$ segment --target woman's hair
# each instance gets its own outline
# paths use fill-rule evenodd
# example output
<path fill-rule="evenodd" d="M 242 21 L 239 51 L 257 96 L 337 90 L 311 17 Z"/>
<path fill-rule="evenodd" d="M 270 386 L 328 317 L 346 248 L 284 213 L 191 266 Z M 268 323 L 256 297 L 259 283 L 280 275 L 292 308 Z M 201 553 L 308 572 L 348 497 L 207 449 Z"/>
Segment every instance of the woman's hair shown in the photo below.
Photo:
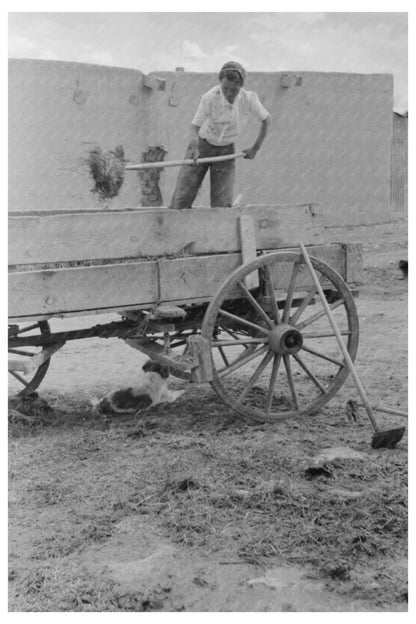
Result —
<path fill-rule="evenodd" d="M 221 71 L 219 75 L 219 79 L 220 81 L 225 78 L 231 82 L 235 82 L 241 84 L 244 82 L 241 76 L 237 71 L 228 69 L 228 70 Z"/>
<path fill-rule="evenodd" d="M 244 82 L 246 76 L 246 72 L 244 68 L 240 64 L 236 62 L 231 61 L 224 64 L 220 71 L 219 76 L 220 81 L 225 78 L 233 82 L 237 82 L 242 85 Z"/>

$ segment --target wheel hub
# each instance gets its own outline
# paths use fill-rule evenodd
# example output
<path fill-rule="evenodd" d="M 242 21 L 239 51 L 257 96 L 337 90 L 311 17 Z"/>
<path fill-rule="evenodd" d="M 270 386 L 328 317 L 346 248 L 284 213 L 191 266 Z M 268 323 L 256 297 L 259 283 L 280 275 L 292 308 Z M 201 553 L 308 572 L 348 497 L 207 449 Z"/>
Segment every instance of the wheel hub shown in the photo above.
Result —
<path fill-rule="evenodd" d="M 276 325 L 269 335 L 269 343 L 270 347 L 275 353 L 286 354 L 293 354 L 298 352 L 301 348 L 303 344 L 303 340 L 301 332 L 289 324 L 281 323 L 283 324 Z"/>

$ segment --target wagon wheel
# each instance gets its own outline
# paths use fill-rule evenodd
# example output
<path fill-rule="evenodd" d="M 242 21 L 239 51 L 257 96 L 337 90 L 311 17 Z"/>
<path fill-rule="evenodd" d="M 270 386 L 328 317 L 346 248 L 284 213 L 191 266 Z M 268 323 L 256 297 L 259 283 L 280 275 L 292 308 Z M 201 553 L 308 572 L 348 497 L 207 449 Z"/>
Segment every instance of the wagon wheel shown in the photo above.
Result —
<path fill-rule="evenodd" d="M 334 396 L 348 376 L 348 370 L 340 353 L 337 341 L 302 256 L 292 252 L 275 252 L 258 258 L 234 271 L 223 285 L 208 307 L 202 326 L 201 335 L 210 341 L 213 378 L 211 384 L 224 402 L 249 421 L 271 422 L 289 417 L 302 416 L 316 412 Z M 342 277 L 324 262 L 311 257 L 312 265 L 317 273 L 352 359 L 356 357 L 359 336 L 357 312 L 352 294 Z"/>
<path fill-rule="evenodd" d="M 50 358 L 40 365 L 31 379 L 29 379 L 20 372 L 12 371 L 8 373 L 20 382 L 23 387 L 16 395 L 22 397 L 27 396 L 39 386 L 46 374 L 50 363 Z M 17 326 L 9 326 L 9 337 L 12 343 L 13 338 L 29 332 L 32 336 L 34 331 L 40 331 L 40 334 L 50 334 L 50 329 L 48 321 L 39 321 L 23 327 Z M 39 353 L 39 349 L 31 346 L 14 348 L 9 346 L 8 352 L 14 355 L 18 355 L 30 358 Z M 44 347 L 41 350 L 48 348 Z"/>

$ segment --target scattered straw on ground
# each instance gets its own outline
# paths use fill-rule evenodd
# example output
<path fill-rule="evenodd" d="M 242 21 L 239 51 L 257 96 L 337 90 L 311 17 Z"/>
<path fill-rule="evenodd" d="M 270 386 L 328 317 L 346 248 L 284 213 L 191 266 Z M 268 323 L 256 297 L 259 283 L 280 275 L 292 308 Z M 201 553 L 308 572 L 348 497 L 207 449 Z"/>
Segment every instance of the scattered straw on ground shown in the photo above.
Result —
<path fill-rule="evenodd" d="M 226 561 L 239 561 L 268 566 L 283 564 L 302 566 L 337 591 L 377 602 L 381 606 L 406 601 L 406 578 L 389 569 L 387 562 L 406 557 L 407 515 L 407 477 L 405 448 L 376 453 L 363 441 L 361 427 L 348 429 L 354 447 L 361 451 L 363 458 L 335 459 L 325 462 L 325 470 L 311 478 L 308 468 L 315 464 L 311 450 L 337 441 L 345 426 L 329 427 L 324 418 L 315 420 L 308 432 L 294 429 L 292 424 L 253 428 L 232 420 L 226 425 L 213 400 L 211 418 L 190 426 L 188 410 L 195 414 L 195 406 L 187 398 L 168 419 L 163 418 L 163 410 L 156 410 L 138 422 L 130 417 L 121 417 L 105 423 L 84 413 L 83 423 L 77 426 L 70 413 L 61 413 L 62 425 L 56 413 L 49 431 L 42 435 L 40 428 L 14 438 L 10 466 L 13 497 L 12 515 L 31 517 L 30 541 L 24 560 L 11 560 L 13 608 L 27 610 L 36 605 L 37 610 L 58 608 L 69 601 L 74 610 L 92 610 L 103 605 L 104 596 L 96 588 L 99 581 L 90 578 L 83 588 L 82 599 L 76 598 L 80 591 L 75 577 L 72 592 L 57 590 L 54 598 L 53 570 L 58 562 L 73 561 L 92 545 L 109 540 L 119 524 L 129 516 L 141 516 L 150 527 L 175 543 L 191 549 L 201 549 Z M 140 600 L 127 596 L 120 602 L 114 597 L 118 590 L 107 588 L 106 610 L 141 610 Z M 32 591 L 40 570 L 47 579 L 44 595 Z M 31 460 L 27 450 L 35 448 L 37 459 L 36 471 L 31 470 Z M 15 544 L 12 550 L 16 555 L 21 547 Z M 13 521 L 22 527 L 23 517 Z M 368 579 L 369 568 L 372 572 L 371 584 Z"/>

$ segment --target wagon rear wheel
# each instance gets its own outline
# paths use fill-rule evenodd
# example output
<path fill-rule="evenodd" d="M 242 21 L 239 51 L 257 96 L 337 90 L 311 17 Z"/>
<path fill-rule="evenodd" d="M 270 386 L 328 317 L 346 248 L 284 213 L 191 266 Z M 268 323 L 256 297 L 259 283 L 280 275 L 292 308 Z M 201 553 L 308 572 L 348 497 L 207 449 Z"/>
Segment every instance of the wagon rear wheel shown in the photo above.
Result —
<path fill-rule="evenodd" d="M 8 351 L 13 357 L 17 356 L 27 358 L 31 358 L 36 355 L 42 350 L 46 348 L 41 349 L 33 346 L 17 347 L 13 348 L 13 337 L 32 336 L 37 333 L 44 334 L 50 334 L 50 327 L 48 321 L 40 321 L 23 326 L 9 325 L 9 346 Z M 32 377 L 29 377 L 20 372 L 14 371 L 9 371 L 10 376 L 18 382 L 16 396 L 22 397 L 27 396 L 37 389 L 45 376 L 50 364 L 50 357 L 46 361 L 41 364 Z"/>
<path fill-rule="evenodd" d="M 302 256 L 292 252 L 277 252 L 263 256 L 235 270 L 223 285 L 208 307 L 202 326 L 201 334 L 210 341 L 213 370 L 212 386 L 225 402 L 247 420 L 257 422 L 271 422 L 286 418 L 315 413 L 334 396 L 348 376 L 348 369 L 341 355 L 337 341 Z M 312 264 L 320 280 L 352 360 L 356 357 L 359 337 L 358 318 L 352 293 L 340 275 L 324 262 L 311 257 Z"/>

